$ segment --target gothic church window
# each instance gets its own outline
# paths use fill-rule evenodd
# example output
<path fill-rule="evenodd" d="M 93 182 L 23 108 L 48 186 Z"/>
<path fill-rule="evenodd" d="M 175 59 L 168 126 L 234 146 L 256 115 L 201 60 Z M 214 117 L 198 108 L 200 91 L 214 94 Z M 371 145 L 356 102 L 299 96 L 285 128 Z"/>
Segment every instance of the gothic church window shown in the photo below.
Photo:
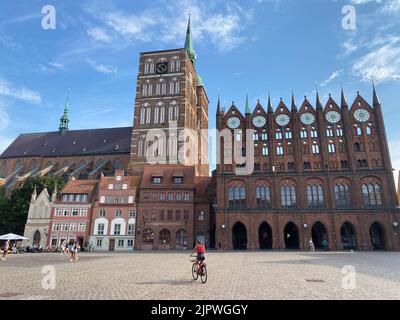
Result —
<path fill-rule="evenodd" d="M 280 193 L 281 191 L 281 206 L 284 207 L 294 207 L 296 204 L 297 199 L 296 198 L 296 190 L 294 186 L 292 185 L 282 185 L 281 188 Z"/>
<path fill-rule="evenodd" d="M 369 183 L 371 184 L 363 184 L 362 187 L 362 192 L 364 201 L 364 205 L 369 206 L 377 206 L 382 205 L 382 200 L 381 187 L 379 184 L 375 184 Z"/>
<path fill-rule="evenodd" d="M 351 200 L 350 189 L 348 184 L 336 184 L 334 188 L 335 198 L 336 206 L 339 207 L 347 207 L 351 205 Z"/>
<path fill-rule="evenodd" d="M 323 205 L 323 190 L 321 185 L 311 184 L 313 185 L 307 185 L 307 192 L 308 208 L 321 208 Z"/>

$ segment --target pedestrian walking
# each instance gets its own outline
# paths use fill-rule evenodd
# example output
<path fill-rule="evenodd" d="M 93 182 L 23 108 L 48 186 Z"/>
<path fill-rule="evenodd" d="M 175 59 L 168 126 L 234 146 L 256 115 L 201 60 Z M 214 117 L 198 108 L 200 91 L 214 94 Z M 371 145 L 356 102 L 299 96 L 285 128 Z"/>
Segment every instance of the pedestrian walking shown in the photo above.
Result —
<path fill-rule="evenodd" d="M 3 248 L 3 250 L 1 258 L 3 261 L 6 260 L 6 256 L 7 256 L 10 245 L 10 240 L 7 240 L 4 245 Z"/>
<path fill-rule="evenodd" d="M 315 252 L 315 246 L 312 239 L 310 239 L 309 242 L 310 250 L 313 252 Z"/>
<path fill-rule="evenodd" d="M 71 251 L 71 260 L 69 261 L 74 262 L 76 262 L 78 259 L 78 252 L 79 246 L 77 242 L 78 241 L 75 241 L 72 246 Z"/>
<path fill-rule="evenodd" d="M 64 240 L 61 245 L 61 253 L 59 254 L 64 255 L 66 254 L 66 250 L 67 246 L 66 240 Z"/>

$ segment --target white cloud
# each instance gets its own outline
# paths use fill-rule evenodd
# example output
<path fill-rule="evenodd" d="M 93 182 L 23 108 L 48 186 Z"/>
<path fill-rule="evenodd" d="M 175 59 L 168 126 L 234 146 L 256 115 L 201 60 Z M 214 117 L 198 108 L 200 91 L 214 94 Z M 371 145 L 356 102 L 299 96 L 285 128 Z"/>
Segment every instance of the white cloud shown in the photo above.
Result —
<path fill-rule="evenodd" d="M 382 9 L 382 12 L 389 14 L 395 14 L 400 13 L 400 0 L 391 0 L 387 2 Z"/>
<path fill-rule="evenodd" d="M 0 104 L 0 131 L 1 131 L 7 128 L 9 124 L 9 117 L 8 115 L 2 106 Z"/>
<path fill-rule="evenodd" d="M 327 86 L 330 82 L 337 78 L 342 74 L 344 70 L 342 69 L 343 70 L 338 70 L 333 72 L 328 79 L 325 80 L 320 83 L 320 86 L 323 87 Z"/>
<path fill-rule="evenodd" d="M 354 4 L 360 5 L 372 2 L 380 3 L 383 1 L 381 0 L 352 0 L 350 1 Z"/>
<path fill-rule="evenodd" d="M 118 70 L 117 68 L 110 65 L 97 64 L 97 63 L 92 60 L 87 60 L 87 63 L 95 70 L 100 73 L 105 74 L 115 74 L 119 71 Z"/>
<path fill-rule="evenodd" d="M 8 96 L 30 103 L 34 104 L 38 104 L 41 103 L 41 97 L 39 93 L 25 88 L 18 88 L 8 81 L 0 77 L 0 95 Z"/>
<path fill-rule="evenodd" d="M 112 41 L 112 37 L 108 35 L 106 31 L 102 28 L 96 27 L 92 27 L 87 30 L 87 34 L 93 39 L 97 41 L 106 42 L 104 43 L 109 43 Z"/>
<path fill-rule="evenodd" d="M 229 2 L 220 9 L 216 9 L 214 1 L 201 2 L 190 0 L 177 0 L 177 1 L 166 3 L 159 9 L 146 10 L 132 14 L 113 8 L 106 10 L 94 7 L 88 9 L 90 14 L 102 22 L 104 27 L 115 34 L 114 40 L 122 37 L 124 41 L 129 40 L 131 41 L 136 40 L 147 42 L 152 41 L 160 41 L 164 43 L 173 43 L 177 45 L 183 46 L 185 36 L 187 20 L 187 13 L 191 12 L 192 31 L 195 44 L 199 45 L 201 43 L 206 45 L 210 43 L 216 47 L 219 51 L 228 51 L 234 49 L 246 39 L 242 32 L 253 16 L 251 8 L 246 7 L 246 10 L 233 2 Z"/>
<path fill-rule="evenodd" d="M 388 81 L 400 80 L 400 38 L 392 37 L 387 37 L 386 39 L 382 38 L 373 40 L 370 45 L 376 48 L 356 60 L 351 69 L 352 74 L 357 77 L 360 77 L 362 81 L 369 82 L 373 80 L 377 83 Z"/>

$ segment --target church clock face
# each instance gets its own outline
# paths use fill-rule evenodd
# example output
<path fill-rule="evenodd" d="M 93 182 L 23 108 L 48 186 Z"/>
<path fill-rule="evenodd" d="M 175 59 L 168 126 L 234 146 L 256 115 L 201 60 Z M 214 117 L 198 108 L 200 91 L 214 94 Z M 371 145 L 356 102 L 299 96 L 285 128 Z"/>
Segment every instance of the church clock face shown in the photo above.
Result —
<path fill-rule="evenodd" d="M 305 125 L 309 125 L 313 124 L 315 120 L 315 116 L 313 114 L 309 113 L 305 113 L 303 114 L 302 114 L 300 119 L 303 124 Z"/>
<path fill-rule="evenodd" d="M 357 109 L 354 113 L 354 118 L 359 122 L 365 122 L 369 120 L 370 119 L 370 115 L 368 111 L 364 109 Z"/>
<path fill-rule="evenodd" d="M 161 63 L 157 63 L 156 68 L 156 73 L 159 74 L 164 74 L 168 72 L 168 62 L 159 62 Z"/>
<path fill-rule="evenodd" d="M 253 125 L 258 128 L 264 127 L 266 123 L 266 121 L 265 117 L 261 116 L 258 116 L 254 117 L 253 121 Z"/>
<path fill-rule="evenodd" d="M 227 120 L 227 124 L 230 129 L 237 129 L 240 125 L 240 119 L 236 117 L 232 117 Z"/>
<path fill-rule="evenodd" d="M 290 120 L 290 117 L 288 115 L 284 114 L 281 114 L 276 117 L 276 122 L 278 125 L 283 127 L 289 124 Z"/>
<path fill-rule="evenodd" d="M 326 119 L 329 123 L 334 124 L 338 123 L 339 122 L 341 118 L 340 114 L 336 111 L 329 111 L 326 115 Z"/>

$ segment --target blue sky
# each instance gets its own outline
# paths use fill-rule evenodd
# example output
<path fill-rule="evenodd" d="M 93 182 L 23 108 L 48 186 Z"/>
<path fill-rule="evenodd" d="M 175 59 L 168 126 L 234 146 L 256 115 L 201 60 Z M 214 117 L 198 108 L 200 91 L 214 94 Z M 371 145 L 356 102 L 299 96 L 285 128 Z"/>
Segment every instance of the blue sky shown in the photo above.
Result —
<path fill-rule="evenodd" d="M 316 84 L 325 101 L 330 92 L 338 101 L 341 80 L 350 103 L 359 92 L 371 102 L 371 80 L 375 80 L 382 103 L 394 166 L 400 169 L 400 133 L 397 126 L 400 121 L 399 103 L 400 97 L 400 0 L 277 0 L 195 1 L 187 0 L 167 1 L 89 0 L 71 1 L 49 0 L 2 0 L 0 6 L 0 153 L 21 132 L 56 131 L 67 94 L 70 90 L 70 129 L 131 126 L 139 52 L 183 47 L 188 13 L 191 12 L 194 45 L 198 56 L 197 68 L 204 81 L 210 101 L 210 127 L 215 127 L 215 108 L 218 91 L 223 102 L 228 108 L 232 100 L 243 110 L 247 90 L 254 106 L 258 98 L 264 106 L 270 90 L 275 107 L 281 96 L 288 103 L 293 89 L 300 105 L 304 95 L 314 102 Z M 56 8 L 56 30 L 42 30 L 42 6 L 51 4 Z M 356 29 L 348 30 L 342 29 L 342 7 L 352 4 L 356 13 Z"/>

